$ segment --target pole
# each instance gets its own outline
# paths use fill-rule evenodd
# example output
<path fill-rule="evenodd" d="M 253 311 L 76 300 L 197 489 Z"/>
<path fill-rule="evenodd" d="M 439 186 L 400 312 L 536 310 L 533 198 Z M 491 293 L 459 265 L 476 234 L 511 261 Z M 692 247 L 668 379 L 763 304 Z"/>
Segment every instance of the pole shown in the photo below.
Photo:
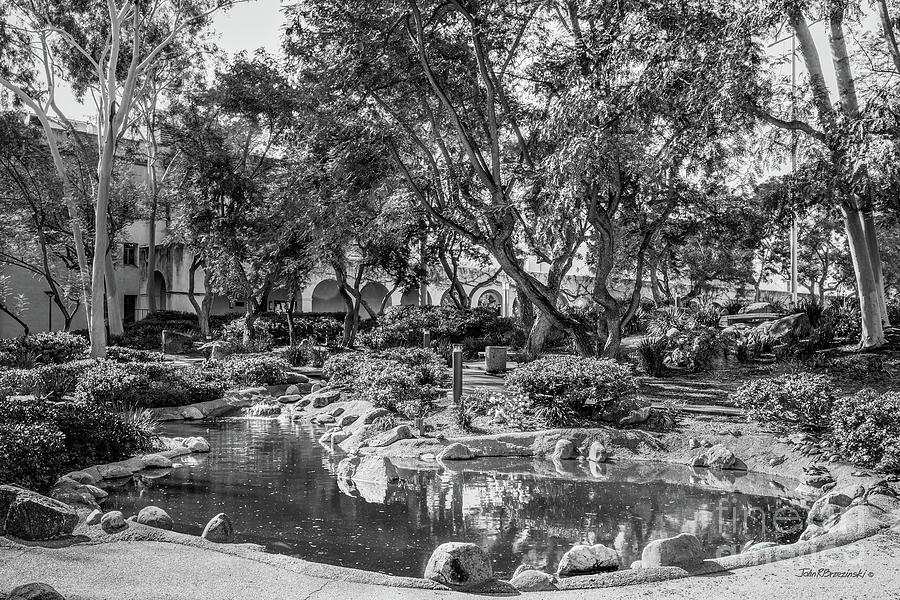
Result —
<path fill-rule="evenodd" d="M 797 148 L 797 140 L 796 131 L 791 131 L 791 201 L 792 215 L 790 235 L 790 258 L 791 262 L 790 283 L 791 302 L 795 308 L 798 303 L 798 226 L 793 184 L 796 170 Z M 796 120 L 796 32 L 791 38 L 792 45 L 791 60 L 791 115 L 792 120 Z"/>
<path fill-rule="evenodd" d="M 452 390 L 453 401 L 455 405 L 460 406 L 462 399 L 463 358 L 463 347 L 459 344 L 454 344 L 452 354 L 453 385 Z"/>

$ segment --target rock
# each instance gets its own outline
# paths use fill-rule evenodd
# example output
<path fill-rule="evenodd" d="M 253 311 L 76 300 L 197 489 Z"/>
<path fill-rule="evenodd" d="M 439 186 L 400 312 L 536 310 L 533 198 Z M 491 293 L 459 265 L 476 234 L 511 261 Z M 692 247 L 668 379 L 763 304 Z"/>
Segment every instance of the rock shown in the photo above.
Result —
<path fill-rule="evenodd" d="M 602 571 L 618 570 L 619 564 L 619 557 L 617 552 L 600 544 L 590 546 L 586 545 L 575 545 L 563 555 L 557 569 L 557 575 L 562 577 L 595 573 Z"/>
<path fill-rule="evenodd" d="M 187 448 L 182 446 L 180 447 L 167 450 L 158 453 L 159 456 L 170 459 L 190 454 L 192 452 Z"/>
<path fill-rule="evenodd" d="M 321 390 L 310 394 L 305 397 L 305 399 L 309 399 L 314 408 L 322 408 L 339 400 L 341 396 L 341 392 L 338 390 L 329 389 L 325 390 Z"/>
<path fill-rule="evenodd" d="M 367 425 L 372 424 L 375 420 L 384 416 L 390 415 L 390 413 L 387 409 L 379 407 L 372 410 L 366 413 L 363 417 L 363 424 Z"/>
<path fill-rule="evenodd" d="M 516 573 L 510 581 L 511 585 L 521 592 L 531 592 L 548 591 L 557 589 L 551 576 L 546 573 L 533 569 L 526 569 Z"/>
<path fill-rule="evenodd" d="M 332 433 L 330 441 L 333 444 L 339 444 L 349 438 L 350 434 L 344 431 L 339 430 Z"/>
<path fill-rule="evenodd" d="M 618 422 L 620 426 L 625 426 L 643 423 L 649 419 L 653 407 L 647 406 L 632 411 Z"/>
<path fill-rule="evenodd" d="M 83 471 L 74 471 L 64 475 L 68 478 L 77 482 L 81 484 L 96 484 L 97 480 L 92 476 L 90 474 Z"/>
<path fill-rule="evenodd" d="M 743 308 L 738 312 L 741 314 L 768 313 L 772 313 L 776 312 L 772 304 L 768 302 L 756 302 L 750 304 Z"/>
<path fill-rule="evenodd" d="M 697 468 L 702 468 L 706 467 L 705 457 L 701 454 L 702 455 L 695 456 L 690 462 L 690 466 Z"/>
<path fill-rule="evenodd" d="M 798 541 L 807 541 L 813 539 L 826 533 L 826 529 L 819 525 L 813 523 L 809 523 L 806 528 L 800 536 Z"/>
<path fill-rule="evenodd" d="M 693 437 L 688 439 L 688 443 L 689 449 L 692 450 L 696 449 L 700 447 L 700 442 L 697 438 Z"/>
<path fill-rule="evenodd" d="M 169 354 L 180 354 L 193 349 L 193 339 L 190 335 L 165 329 L 162 332 L 162 352 Z"/>
<path fill-rule="evenodd" d="M 774 341 L 786 343 L 790 340 L 798 340 L 809 336 L 811 329 L 810 321 L 806 313 L 796 313 L 778 319 L 771 323 L 767 333 L 768 337 Z"/>
<path fill-rule="evenodd" d="M 775 457 L 769 460 L 768 463 L 771 466 L 777 466 L 785 462 L 786 458 L 785 456 L 778 456 L 780 457 Z"/>
<path fill-rule="evenodd" d="M 209 521 L 202 532 L 201 537 L 211 542 L 222 543 L 230 543 L 234 541 L 234 530 L 232 520 L 224 513 L 219 513 Z"/>
<path fill-rule="evenodd" d="M 180 412 L 181 417 L 186 420 L 203 420 L 206 416 L 198 407 L 194 406 L 188 406 L 183 408 Z"/>
<path fill-rule="evenodd" d="M 96 525 L 100 523 L 103 513 L 101 510 L 97 509 L 91 512 L 87 517 L 85 523 L 90 526 Z"/>
<path fill-rule="evenodd" d="M 279 403 L 286 404 L 294 404 L 298 402 L 302 397 L 301 395 L 297 394 L 287 394 L 278 397 L 277 400 Z"/>
<path fill-rule="evenodd" d="M 337 425 L 340 427 L 346 427 L 353 423 L 359 418 L 358 415 L 344 414 L 337 421 Z"/>
<path fill-rule="evenodd" d="M 5 532 L 12 536 L 27 540 L 51 540 L 71 535 L 78 522 L 78 515 L 73 508 L 57 500 L 26 490 L 9 486 L 1 486 L 3 490 L 2 495 L 2 504 L 8 505 L 5 513 Z M 14 496 L 12 490 L 16 490 Z"/>
<path fill-rule="evenodd" d="M 358 462 L 351 478 L 355 481 L 359 481 L 382 484 L 387 484 L 395 482 L 399 480 L 399 474 L 390 459 L 379 456 L 370 455 L 365 457 Z"/>
<path fill-rule="evenodd" d="M 118 479 L 132 476 L 133 471 L 119 464 L 108 464 L 106 465 L 98 465 L 96 468 L 100 474 L 102 479 Z"/>
<path fill-rule="evenodd" d="M 807 485 L 816 488 L 821 488 L 827 484 L 834 482 L 832 475 L 815 475 L 806 478 L 804 482 Z"/>
<path fill-rule="evenodd" d="M 329 414 L 330 414 L 334 417 L 338 417 L 344 413 L 345 409 L 342 407 L 337 407 L 332 410 L 331 410 Z"/>
<path fill-rule="evenodd" d="M 424 574 L 424 578 L 449 586 L 464 589 L 479 585 L 494 580 L 490 559 L 480 546 L 471 543 L 449 542 L 436 547 L 427 564 Z"/>
<path fill-rule="evenodd" d="M 850 476 L 857 477 L 868 477 L 871 475 L 870 474 L 864 471 L 853 471 Z"/>
<path fill-rule="evenodd" d="M 335 423 L 336 421 L 335 417 L 329 414 L 319 414 L 315 419 L 316 422 L 320 424 L 326 424 Z"/>
<path fill-rule="evenodd" d="M 309 379 L 306 375 L 300 374 L 292 374 L 296 379 L 292 384 L 288 386 L 285 392 L 286 395 L 302 395 L 305 387 L 301 384 L 309 384 Z"/>
<path fill-rule="evenodd" d="M 334 435 L 330 431 L 325 433 L 319 438 L 318 442 L 323 445 L 328 445 L 331 441 L 332 435 Z"/>
<path fill-rule="evenodd" d="M 321 390 L 324 388 L 324 384 L 320 382 L 312 383 L 310 391 L 312 392 L 316 392 Z"/>
<path fill-rule="evenodd" d="M 592 462 L 606 462 L 609 457 L 609 453 L 604 444 L 598 440 L 592 443 L 589 449 L 588 456 L 588 460 Z"/>
<path fill-rule="evenodd" d="M 43 583 L 30 583 L 18 586 L 12 590 L 6 598 L 9 600 L 66 600 L 54 588 L 47 584 Z"/>
<path fill-rule="evenodd" d="M 108 493 L 104 490 L 98 487 L 91 485 L 85 485 L 86 491 L 90 494 L 95 498 L 99 500 L 108 497 Z"/>
<path fill-rule="evenodd" d="M 554 459 L 561 460 L 569 460 L 575 458 L 576 451 L 574 445 L 570 439 L 561 439 L 556 442 L 552 456 Z"/>
<path fill-rule="evenodd" d="M 149 454 L 141 457 L 141 460 L 146 468 L 171 468 L 173 465 L 172 461 L 168 458 L 159 454 Z"/>
<path fill-rule="evenodd" d="M 701 454 L 706 467 L 717 469 L 725 469 L 746 470 L 746 465 L 736 457 L 732 451 L 722 444 L 716 444 L 709 448 Z"/>
<path fill-rule="evenodd" d="M 640 560 L 636 560 L 631 563 L 629 568 L 632 570 L 635 570 L 643 568 L 642 562 Z"/>
<path fill-rule="evenodd" d="M 703 561 L 703 551 L 701 543 L 694 535 L 683 533 L 676 536 L 651 541 L 643 550 L 641 558 L 642 567 L 647 568 L 670 566 L 687 567 L 698 564 Z"/>
<path fill-rule="evenodd" d="M 144 525 L 166 530 L 172 530 L 174 525 L 173 519 L 161 508 L 154 506 L 148 506 L 141 509 L 137 516 L 137 522 Z"/>
<path fill-rule="evenodd" d="M 109 533 L 116 533 L 128 528 L 128 525 L 123 515 L 120 511 L 111 511 L 104 514 L 101 518 L 100 525 L 104 532 Z"/>
<path fill-rule="evenodd" d="M 206 439 L 202 437 L 191 437 L 184 440 L 183 445 L 194 453 L 207 453 L 211 451 L 211 447 Z"/>
<path fill-rule="evenodd" d="M 352 479 L 361 460 L 359 457 L 348 457 L 341 460 L 336 469 L 336 475 L 338 479 L 347 480 Z"/>
<path fill-rule="evenodd" d="M 474 452 L 466 445 L 459 443 L 452 443 L 444 448 L 434 457 L 438 460 L 469 460 L 475 458 Z"/>
<path fill-rule="evenodd" d="M 408 425 L 400 425 L 392 429 L 379 434 L 370 440 L 369 441 L 369 447 L 382 447 L 387 446 L 404 439 L 410 439 L 414 437 Z"/>

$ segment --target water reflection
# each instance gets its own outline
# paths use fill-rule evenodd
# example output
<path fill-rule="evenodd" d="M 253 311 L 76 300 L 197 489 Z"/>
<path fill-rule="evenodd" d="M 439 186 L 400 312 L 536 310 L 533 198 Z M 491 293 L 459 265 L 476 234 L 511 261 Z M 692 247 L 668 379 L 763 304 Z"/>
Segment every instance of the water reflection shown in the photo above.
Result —
<path fill-rule="evenodd" d="M 490 552 L 497 575 L 508 576 L 521 562 L 551 571 L 568 548 L 579 542 L 602 543 L 619 551 L 625 567 L 638 558 L 649 540 L 689 531 L 702 540 L 708 556 L 735 553 L 747 540 L 793 542 L 801 532 L 783 518 L 795 510 L 787 500 L 766 495 L 733 493 L 729 479 L 707 481 L 710 474 L 652 464 L 592 465 L 575 461 L 499 460 L 458 463 L 450 470 L 418 470 L 397 465 L 403 482 L 390 485 L 358 483 L 340 488 L 332 473 L 340 459 L 317 444 L 321 431 L 309 425 L 268 420 L 240 420 L 201 424 L 166 424 L 167 435 L 205 435 L 214 449 L 210 455 L 192 455 L 166 477 L 142 478 L 112 491 L 104 506 L 133 514 L 150 503 L 165 508 L 174 519 L 178 531 L 199 535 L 210 516 L 226 511 L 235 521 L 239 541 L 263 544 L 270 550 L 312 560 L 400 575 L 420 576 L 434 546 L 449 540 L 476 542 Z M 690 486 L 691 482 L 713 484 L 720 488 Z M 764 482 L 750 490 L 766 490 Z"/>

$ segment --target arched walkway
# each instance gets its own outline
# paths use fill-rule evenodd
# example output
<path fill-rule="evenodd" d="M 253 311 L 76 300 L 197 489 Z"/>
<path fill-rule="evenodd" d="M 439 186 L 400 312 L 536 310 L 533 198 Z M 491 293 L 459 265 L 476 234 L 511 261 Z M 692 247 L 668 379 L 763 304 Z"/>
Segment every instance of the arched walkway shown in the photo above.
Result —
<path fill-rule="evenodd" d="M 481 308 L 490 308 L 494 310 L 499 314 L 502 314 L 503 304 L 503 300 L 501 295 L 497 290 L 489 289 L 481 293 L 477 301 L 477 306 Z"/>
<path fill-rule="evenodd" d="M 365 302 L 370 306 L 372 310 L 378 313 L 386 297 L 385 308 L 391 307 L 392 303 L 387 289 L 383 284 L 375 282 L 369 282 L 361 289 L 361 294 Z M 362 306 L 360 306 L 359 314 L 362 319 L 366 319 L 370 318 L 369 312 Z"/>
<path fill-rule="evenodd" d="M 164 275 L 159 271 L 154 271 L 153 278 L 153 287 L 157 296 L 157 310 L 167 310 L 167 287 Z"/>
<path fill-rule="evenodd" d="M 339 293 L 339 287 L 337 281 L 332 279 L 327 279 L 318 283 L 313 290 L 311 308 L 312 312 L 346 312 L 346 307 Z"/>
<path fill-rule="evenodd" d="M 401 305 L 407 306 L 408 305 L 419 305 L 419 292 L 418 287 L 404 292 L 401 298 Z M 432 299 L 431 293 L 428 291 L 426 297 L 428 306 L 433 304 Z"/>

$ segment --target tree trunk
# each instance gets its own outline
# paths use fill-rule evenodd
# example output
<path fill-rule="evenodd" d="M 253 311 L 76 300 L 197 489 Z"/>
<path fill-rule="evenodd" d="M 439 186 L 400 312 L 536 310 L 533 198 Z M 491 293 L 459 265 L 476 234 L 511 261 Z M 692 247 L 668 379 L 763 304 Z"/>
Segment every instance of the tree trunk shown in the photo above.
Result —
<path fill-rule="evenodd" d="M 338 285 L 338 291 L 345 305 L 346 313 L 344 318 L 342 344 L 345 347 L 351 347 L 355 342 L 355 338 L 358 328 L 359 316 L 352 297 L 348 291 L 347 276 L 345 268 L 338 260 L 332 262 L 332 266 Z"/>
<path fill-rule="evenodd" d="M 106 260 L 108 245 L 108 208 L 115 150 L 115 135 L 111 130 L 114 114 L 109 114 L 109 122 L 105 124 L 106 132 L 98 169 L 98 183 L 95 207 L 95 236 L 91 283 L 91 292 L 93 314 L 90 327 L 91 358 L 100 358 L 106 355 L 107 338 L 106 325 L 103 312 L 105 289 Z"/>
<path fill-rule="evenodd" d="M 105 284 L 107 308 L 109 325 L 109 334 L 115 336 L 120 336 L 124 334 L 122 311 L 119 305 L 118 300 L 117 284 L 115 278 L 115 271 L 111 255 L 107 252 L 105 263 Z"/>
<path fill-rule="evenodd" d="M 842 209 L 855 273 L 861 313 L 861 337 L 859 347 L 863 349 L 878 347 L 885 343 L 876 279 L 865 237 L 861 214 L 859 210 L 843 206 Z"/>
<path fill-rule="evenodd" d="M 873 270 L 874 276 L 880 315 L 882 320 L 883 328 L 890 328 L 891 326 L 887 309 L 887 303 L 885 295 L 885 291 L 883 271 L 883 265 L 878 242 L 877 233 L 873 213 L 869 210 L 865 210 L 861 212 L 862 225 L 869 257 Z"/>
<path fill-rule="evenodd" d="M 197 302 L 195 295 L 195 286 L 196 272 L 203 263 L 195 257 L 189 268 L 188 291 L 188 298 L 198 318 L 198 323 L 203 340 L 208 339 L 209 335 L 209 308 L 208 304 L 211 304 L 212 297 L 208 290 L 206 279 L 204 272 L 204 296 L 202 300 L 202 304 Z"/>
<path fill-rule="evenodd" d="M 242 343 L 245 349 L 246 350 L 250 349 L 255 338 L 255 331 L 254 327 L 257 316 L 257 312 L 253 307 L 254 302 L 252 298 L 248 298 L 246 302 L 243 334 Z"/>
<path fill-rule="evenodd" d="M 886 0 L 876 0 L 875 3 L 878 9 L 883 31 L 883 35 L 896 71 L 900 74 L 900 52 L 893 29 L 893 27 Z"/>
<path fill-rule="evenodd" d="M 146 286 L 148 297 L 148 312 L 154 312 L 158 309 L 156 288 L 154 275 L 157 261 L 156 250 L 156 221 L 158 206 L 158 180 L 156 171 L 157 149 L 155 133 L 149 126 L 147 172 L 151 198 L 149 221 L 148 255 L 147 270 L 147 281 Z"/>
<path fill-rule="evenodd" d="M 25 322 L 17 315 L 14 312 L 7 308 L 5 304 L 0 304 L 0 311 L 6 314 L 18 323 L 23 329 L 23 335 L 29 335 L 30 329 L 26 322 Z"/>
<path fill-rule="evenodd" d="M 538 313 L 537 317 L 533 320 L 533 324 L 529 331 L 525 349 L 525 355 L 527 360 L 534 360 L 540 357 L 543 348 L 547 338 L 552 329 L 552 322 L 542 313 Z"/>
<path fill-rule="evenodd" d="M 296 300 L 296 292 L 293 291 L 287 306 L 286 316 L 289 336 L 289 344 L 292 348 L 296 346 L 296 341 L 295 328 L 293 318 Z"/>
<path fill-rule="evenodd" d="M 524 330 L 530 331 L 534 325 L 536 317 L 535 316 L 534 306 L 520 288 L 516 288 L 516 293 L 519 305 L 519 320 Z"/>

